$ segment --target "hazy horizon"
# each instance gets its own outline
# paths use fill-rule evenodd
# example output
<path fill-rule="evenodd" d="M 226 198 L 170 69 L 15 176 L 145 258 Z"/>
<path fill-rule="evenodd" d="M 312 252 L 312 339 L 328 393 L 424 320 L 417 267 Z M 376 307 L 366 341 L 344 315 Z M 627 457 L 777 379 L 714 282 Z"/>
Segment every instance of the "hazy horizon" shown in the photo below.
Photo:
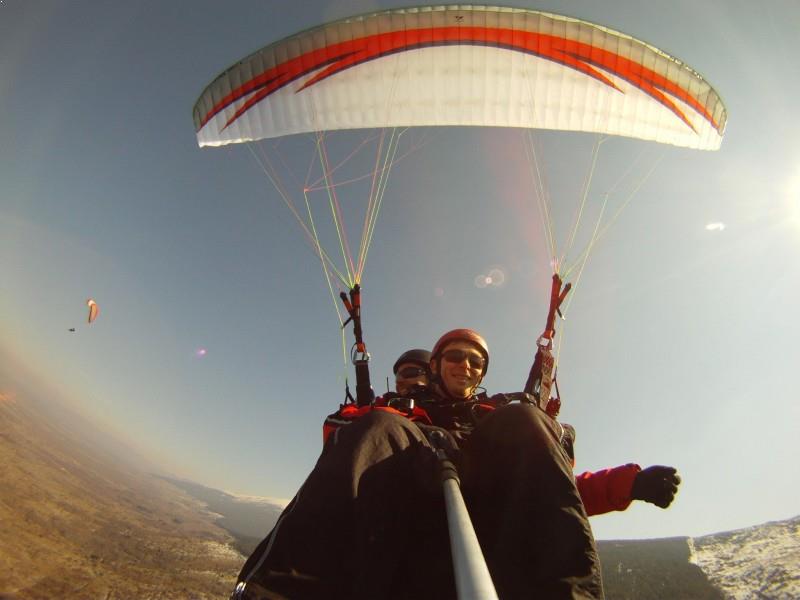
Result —
<path fill-rule="evenodd" d="M 107 428 L 109 424 L 86 413 L 74 405 L 49 397 L 31 395 L 33 388 L 22 386 L 17 388 L 0 388 L 0 402 L 6 394 L 18 402 L 31 403 L 35 411 L 43 411 L 42 416 L 53 419 L 48 422 L 55 425 L 69 424 L 71 435 L 79 435 L 115 462 L 123 469 L 131 466 L 144 472 L 171 480 L 200 486 L 211 491 L 221 492 L 246 503 L 264 503 L 282 510 L 292 497 L 282 498 L 273 496 L 248 494 L 229 489 L 217 488 L 205 481 L 194 479 L 164 466 L 160 462 L 158 456 L 125 435 L 124 431 L 110 432 Z M 653 539 L 665 539 L 671 537 L 697 537 L 708 536 L 794 518 L 800 515 L 798 512 L 761 522 L 748 524 L 728 530 L 708 531 L 700 533 L 677 532 L 669 536 L 597 538 L 602 541 L 629 541 Z M 8 382 L 12 379 L 5 365 L 0 365 L 0 381 Z M 202 501 L 202 495 L 191 494 Z M 598 518 L 593 516 L 592 523 Z M 134 455 L 128 454 L 133 449 Z"/>

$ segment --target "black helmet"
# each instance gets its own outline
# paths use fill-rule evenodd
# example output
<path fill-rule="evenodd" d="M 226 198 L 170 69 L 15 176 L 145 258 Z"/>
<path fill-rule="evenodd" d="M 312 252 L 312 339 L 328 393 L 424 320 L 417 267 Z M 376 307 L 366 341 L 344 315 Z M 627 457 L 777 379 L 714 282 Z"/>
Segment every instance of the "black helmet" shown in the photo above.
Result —
<path fill-rule="evenodd" d="M 393 365 L 393 373 L 396 375 L 400 366 L 405 363 L 409 363 L 418 364 L 426 369 L 428 368 L 431 357 L 431 353 L 427 350 L 421 349 L 412 349 L 401 354 Z"/>

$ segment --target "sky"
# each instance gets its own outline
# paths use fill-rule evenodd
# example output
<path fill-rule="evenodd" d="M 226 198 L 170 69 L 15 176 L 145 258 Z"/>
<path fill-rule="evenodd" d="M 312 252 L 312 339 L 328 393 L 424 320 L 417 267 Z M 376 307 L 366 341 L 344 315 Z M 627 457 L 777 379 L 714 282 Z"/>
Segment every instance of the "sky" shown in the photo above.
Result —
<path fill-rule="evenodd" d="M 290 499 L 313 466 L 321 449 L 321 422 L 343 402 L 346 375 L 339 321 L 320 263 L 288 210 L 245 146 L 198 149 L 190 111 L 205 86 L 231 64 L 270 42 L 333 19 L 408 4 L 388 1 L 84 2 L 2 0 L 0 9 L 0 391 L 38 394 L 63 401 L 144 454 L 166 472 L 235 493 Z M 798 440 L 800 268 L 800 121 L 795 111 L 800 87 L 800 5 L 793 1 L 520 1 L 505 3 L 582 18 L 640 38 L 688 63 L 714 86 L 727 105 L 729 122 L 720 151 L 703 152 L 624 139 L 604 141 L 589 209 L 621 178 L 639 191 L 589 257 L 559 328 L 559 378 L 563 420 L 577 427 L 577 473 L 630 463 L 675 465 L 684 479 L 678 497 L 667 512 L 639 502 L 625 512 L 592 518 L 598 539 L 701 535 L 794 516 L 799 512 Z M 407 348 L 430 347 L 446 329 L 467 326 L 484 333 L 493 354 L 484 386 L 491 392 L 521 390 L 545 321 L 552 270 L 518 132 L 475 128 L 429 129 L 421 133 L 392 171 L 364 273 L 364 329 L 375 390 L 384 391 L 393 360 Z M 590 160 L 585 135 L 537 134 L 560 241 L 565 239 Z M 286 176 L 304 171 L 310 157 L 288 146 Z M 85 322 L 87 297 L 97 300 L 101 314 L 90 327 Z M 476 286 L 476 277 L 502 271 L 502 285 Z"/>

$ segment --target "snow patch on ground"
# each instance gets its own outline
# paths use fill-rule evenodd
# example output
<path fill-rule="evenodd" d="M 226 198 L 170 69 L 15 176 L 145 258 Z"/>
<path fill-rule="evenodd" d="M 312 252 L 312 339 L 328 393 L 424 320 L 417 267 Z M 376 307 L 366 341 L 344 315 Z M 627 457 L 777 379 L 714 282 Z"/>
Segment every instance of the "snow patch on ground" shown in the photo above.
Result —
<path fill-rule="evenodd" d="M 240 494 L 229 492 L 224 492 L 237 501 L 252 504 L 259 504 L 263 505 L 276 506 L 282 509 L 286 507 L 290 501 L 290 499 L 279 498 L 248 495 Z"/>
<path fill-rule="evenodd" d="M 219 559 L 241 560 L 242 556 L 239 552 L 228 544 L 212 541 L 206 541 L 204 544 L 207 556 Z"/>
<path fill-rule="evenodd" d="M 739 530 L 689 539 L 690 561 L 700 567 L 716 587 L 730 600 L 794 600 L 800 598 L 800 516 L 785 521 L 775 522 Z"/>

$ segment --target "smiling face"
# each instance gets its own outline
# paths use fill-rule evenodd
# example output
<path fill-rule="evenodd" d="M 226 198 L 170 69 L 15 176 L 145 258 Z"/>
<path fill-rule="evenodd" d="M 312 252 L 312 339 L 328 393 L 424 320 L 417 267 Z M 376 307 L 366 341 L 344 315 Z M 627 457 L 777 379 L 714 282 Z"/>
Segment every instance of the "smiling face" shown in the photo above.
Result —
<path fill-rule="evenodd" d="M 451 397 L 462 399 L 469 398 L 481 381 L 485 363 L 485 359 L 478 347 L 467 341 L 456 340 L 446 345 L 438 356 L 430 362 L 431 371 L 440 376 L 440 384 Z"/>

